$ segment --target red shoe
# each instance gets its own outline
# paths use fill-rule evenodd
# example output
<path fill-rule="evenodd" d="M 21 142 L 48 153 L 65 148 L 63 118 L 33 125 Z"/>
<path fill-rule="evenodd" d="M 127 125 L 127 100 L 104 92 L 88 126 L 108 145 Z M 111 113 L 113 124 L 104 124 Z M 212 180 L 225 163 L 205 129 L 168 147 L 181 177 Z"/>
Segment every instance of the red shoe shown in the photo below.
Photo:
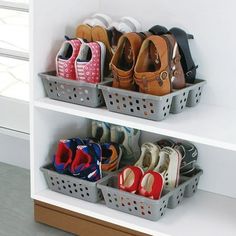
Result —
<path fill-rule="evenodd" d="M 119 173 L 118 178 L 118 185 L 120 189 L 128 192 L 135 193 L 138 189 L 139 184 L 142 177 L 143 176 L 143 172 L 141 168 L 134 166 L 128 166 Z"/>
<path fill-rule="evenodd" d="M 160 199 L 164 184 L 164 180 L 163 176 L 159 173 L 151 170 L 151 171 L 146 172 L 143 176 L 140 182 L 139 188 L 138 190 L 138 194 L 149 198 L 156 199 Z"/>
<path fill-rule="evenodd" d="M 81 43 L 82 45 L 82 40 L 78 39 L 75 39 L 71 40 L 66 40 L 62 45 L 56 57 L 56 64 L 57 76 L 59 76 L 66 79 L 76 80 L 75 65 L 75 61 L 80 49 Z"/>

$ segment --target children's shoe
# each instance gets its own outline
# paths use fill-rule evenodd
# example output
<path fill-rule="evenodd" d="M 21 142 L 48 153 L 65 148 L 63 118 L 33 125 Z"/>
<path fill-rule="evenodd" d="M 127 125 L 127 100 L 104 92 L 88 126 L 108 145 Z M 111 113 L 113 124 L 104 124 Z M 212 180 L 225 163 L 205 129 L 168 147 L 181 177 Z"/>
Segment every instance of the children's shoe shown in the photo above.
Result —
<path fill-rule="evenodd" d="M 166 34 L 161 37 L 165 38 L 169 43 L 169 49 L 171 56 L 171 63 L 170 61 L 171 67 L 171 79 L 170 77 L 172 88 L 175 89 L 181 89 L 185 87 L 186 86 L 185 81 L 185 79 L 183 69 L 181 63 L 181 57 L 179 51 L 177 42 L 173 35 L 167 34 Z"/>
<path fill-rule="evenodd" d="M 136 166 L 140 167 L 143 171 L 147 171 L 152 170 L 156 167 L 159 160 L 160 147 L 159 146 L 149 142 L 145 143 L 141 146 L 141 154 L 139 160 L 135 163 L 135 167 Z"/>
<path fill-rule="evenodd" d="M 153 35 L 145 39 L 140 50 L 136 64 L 134 70 L 135 83 L 139 86 L 139 92 L 160 96 L 165 95 L 171 93 L 171 80 L 170 82 L 171 74 L 171 70 L 170 65 L 171 57 L 169 52 L 169 48 L 167 40 L 159 36 Z"/>
<path fill-rule="evenodd" d="M 122 17 L 119 21 L 116 22 L 112 22 L 110 25 L 110 27 L 113 27 L 118 31 L 122 33 L 139 32 L 141 32 L 142 31 L 142 27 L 140 22 L 134 18 L 132 17 Z"/>
<path fill-rule="evenodd" d="M 99 142 L 104 143 L 109 143 L 111 141 L 110 138 L 110 124 L 105 122 L 97 121 L 93 120 L 92 123 L 92 137 L 99 141 Z"/>
<path fill-rule="evenodd" d="M 121 146 L 123 154 L 122 156 L 121 163 L 121 167 L 123 166 L 130 165 L 134 164 L 137 160 L 140 154 L 139 140 L 140 136 L 140 130 L 120 126 L 112 125 L 110 130 L 111 134 L 111 142 L 117 143 Z"/>
<path fill-rule="evenodd" d="M 138 189 L 140 181 L 143 175 L 143 171 L 140 167 L 134 166 L 129 166 L 124 169 L 118 174 L 118 185 L 119 189 L 120 189 L 127 192 L 136 193 Z"/>
<path fill-rule="evenodd" d="M 161 173 L 165 180 L 165 187 L 166 189 L 171 190 L 178 186 L 179 181 L 180 167 L 182 158 L 181 153 L 177 150 L 173 148 L 167 147 L 163 147 L 165 148 L 162 148 L 159 154 L 159 160 L 157 166 L 152 170 L 155 172 Z"/>
<path fill-rule="evenodd" d="M 120 39 L 118 43 L 117 49 L 111 61 L 111 65 L 113 77 L 114 77 L 112 86 L 116 88 L 120 88 L 128 90 L 135 90 L 134 82 L 133 78 L 134 74 L 134 69 L 138 55 L 143 39 L 139 34 L 135 33 L 128 33 L 123 35 Z"/>
<path fill-rule="evenodd" d="M 95 143 L 91 143 L 86 146 L 78 146 L 76 152 L 76 154 L 71 166 L 70 172 L 75 176 L 79 178 L 94 182 L 98 180 L 102 177 L 101 166 L 102 157 L 102 153 L 100 145 Z"/>
<path fill-rule="evenodd" d="M 176 144 L 173 140 L 169 139 L 162 139 L 156 142 L 158 143 L 156 143 L 159 147 L 163 148 L 166 147 L 170 147 L 174 148 Z"/>
<path fill-rule="evenodd" d="M 190 175 L 190 177 L 192 172 L 193 174 L 196 168 L 196 164 L 198 156 L 198 151 L 196 147 L 193 144 L 185 142 L 186 143 L 178 143 L 175 145 L 175 149 L 179 151 L 181 153 L 182 157 L 181 165 L 180 170 L 181 175 L 186 175 L 184 176 Z"/>
<path fill-rule="evenodd" d="M 188 39 L 193 39 L 193 37 L 192 35 L 188 35 L 185 31 L 179 28 L 172 28 L 171 30 L 170 28 L 170 33 L 173 34 L 178 44 L 179 49 L 181 57 L 181 63 L 184 71 L 185 77 L 187 83 L 194 83 L 196 76 L 196 71 L 198 67 L 198 66 L 195 65 L 191 55 Z"/>
<path fill-rule="evenodd" d="M 84 43 L 81 45 L 79 53 L 75 61 L 75 63 L 76 79 L 83 82 L 92 83 L 98 83 L 102 81 L 103 79 L 103 71 L 105 56 L 105 47 L 103 43 L 99 42 L 92 42 L 90 43 Z"/>
<path fill-rule="evenodd" d="M 56 153 L 54 157 L 53 163 L 56 171 L 60 173 L 65 173 L 68 171 L 75 156 L 76 149 L 78 145 L 83 145 L 84 143 L 81 139 L 77 138 L 73 138 L 73 139 L 64 140 L 60 140 L 58 146 Z"/>
<path fill-rule="evenodd" d="M 120 160 L 122 155 L 122 150 L 118 144 L 112 143 L 106 143 L 101 145 L 102 151 L 102 171 L 114 171 L 118 169 Z"/>
<path fill-rule="evenodd" d="M 162 174 L 159 173 L 154 171 L 147 171 L 141 178 L 138 190 L 138 194 L 152 199 L 160 199 L 163 190 L 164 184 L 164 179 L 162 175 Z"/>
<path fill-rule="evenodd" d="M 66 40 L 65 43 L 64 41 L 56 57 L 56 64 L 57 76 L 59 76 L 66 79 L 76 80 L 75 67 L 75 61 L 80 49 L 82 42 L 82 40 L 78 39 L 74 39 L 70 40 Z"/>
<path fill-rule="evenodd" d="M 99 13 L 96 13 L 94 14 L 88 18 L 83 21 L 83 24 L 86 24 L 92 26 L 90 27 L 101 26 L 105 28 L 110 28 L 110 27 L 112 23 L 112 19 L 107 15 Z"/>

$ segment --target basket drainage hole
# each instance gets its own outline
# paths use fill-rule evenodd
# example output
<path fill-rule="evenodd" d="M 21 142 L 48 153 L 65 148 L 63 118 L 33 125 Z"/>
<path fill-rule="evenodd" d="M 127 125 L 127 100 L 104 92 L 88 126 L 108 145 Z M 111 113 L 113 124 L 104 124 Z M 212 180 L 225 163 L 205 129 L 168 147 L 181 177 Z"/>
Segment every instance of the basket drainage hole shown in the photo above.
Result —
<path fill-rule="evenodd" d="M 58 186 L 60 184 L 58 180 L 57 182 Z"/>
<path fill-rule="evenodd" d="M 120 100 L 116 99 L 116 102 L 119 103 L 119 101 Z"/>
<path fill-rule="evenodd" d="M 82 195 L 80 196 L 84 198 L 84 194 L 80 194 Z"/>
<path fill-rule="evenodd" d="M 185 98 L 184 101 L 185 102 L 188 100 Z"/>
<path fill-rule="evenodd" d="M 200 90 L 202 88 L 200 87 L 197 89 Z"/>
<path fill-rule="evenodd" d="M 133 208 L 137 211 L 139 209 L 136 207 Z"/>
<path fill-rule="evenodd" d="M 160 211 L 162 211 L 162 208 L 160 208 Z"/>
<path fill-rule="evenodd" d="M 195 96 L 197 99 L 198 95 L 198 94 L 196 94 Z"/>
<path fill-rule="evenodd" d="M 108 193 L 108 196 L 111 197 L 111 195 L 112 194 Z"/>
<path fill-rule="evenodd" d="M 110 105 L 113 105 L 113 103 L 114 102 L 110 101 Z"/>
<path fill-rule="evenodd" d="M 151 215 L 151 211 L 147 211 L 149 212 L 147 213 Z"/>
<path fill-rule="evenodd" d="M 180 104 L 181 103 L 184 101 L 180 100 Z"/>
<path fill-rule="evenodd" d="M 68 185 L 69 188 L 71 188 L 71 185 Z"/>
<path fill-rule="evenodd" d="M 85 187 L 86 190 L 89 190 L 87 189 L 89 188 Z"/>
<path fill-rule="evenodd" d="M 140 107 L 137 107 L 137 110 L 140 111 Z"/>
<path fill-rule="evenodd" d="M 167 104 L 169 101 L 169 99 L 167 99 L 166 102 Z"/>
<path fill-rule="evenodd" d="M 136 103 L 139 104 L 139 100 L 136 100 Z"/>
<path fill-rule="evenodd" d="M 197 191 L 194 189 L 193 192 L 194 193 Z"/>
<path fill-rule="evenodd" d="M 77 96 L 75 93 L 74 95 L 75 99 Z"/>
<path fill-rule="evenodd" d="M 66 189 L 66 186 L 63 186 L 64 189 Z"/>
<path fill-rule="evenodd" d="M 197 99 L 196 102 L 197 103 L 200 101 Z"/>
<path fill-rule="evenodd" d="M 69 192 L 72 194 L 73 192 L 70 190 Z"/>
<path fill-rule="evenodd" d="M 125 97 L 122 97 L 122 100 L 125 101 L 126 100 Z"/>
<path fill-rule="evenodd" d="M 126 104 L 123 104 L 123 107 L 126 108 Z"/>
<path fill-rule="evenodd" d="M 112 98 L 112 96 L 113 95 L 109 94 L 109 98 Z"/>
<path fill-rule="evenodd" d="M 61 191 L 61 189 L 62 188 L 58 187 L 58 190 Z"/>
<path fill-rule="evenodd" d="M 130 102 L 130 106 L 133 106 L 133 104 L 134 103 Z"/>
<path fill-rule="evenodd" d="M 76 187 L 76 184 L 74 182 L 73 186 Z"/>
<path fill-rule="evenodd" d="M 74 190 L 77 194 L 78 190 L 77 189 Z"/>
<path fill-rule="evenodd" d="M 200 91 L 199 96 L 201 96 L 201 92 Z"/>
<path fill-rule="evenodd" d="M 163 107 L 163 111 L 165 111 L 166 107 Z"/>
<path fill-rule="evenodd" d="M 146 105 L 143 105 L 143 108 L 146 108 Z"/>
<path fill-rule="evenodd" d="M 163 214 L 165 213 L 161 213 L 161 216 L 165 215 Z"/>
<path fill-rule="evenodd" d="M 84 189 L 80 188 L 80 191 L 83 192 L 83 190 Z"/>
<path fill-rule="evenodd" d="M 144 112 L 144 115 L 147 116 L 149 114 L 146 112 Z"/>
<path fill-rule="evenodd" d="M 52 185 L 54 186 L 55 185 L 52 181 Z"/>
<path fill-rule="evenodd" d="M 89 193 L 85 194 L 88 196 L 89 196 Z"/>
<path fill-rule="evenodd" d="M 90 99 L 88 96 L 87 98 L 88 102 Z"/>
<path fill-rule="evenodd" d="M 123 202 L 122 204 L 123 208 L 125 206 Z"/>
<path fill-rule="evenodd" d="M 181 110 L 185 107 L 181 106 Z"/>
<path fill-rule="evenodd" d="M 186 93 L 184 91 L 183 95 L 184 97 Z"/>
<path fill-rule="evenodd" d="M 133 209 L 129 208 L 129 211 L 132 212 L 132 210 Z"/>
<path fill-rule="evenodd" d="M 131 112 L 134 112 L 134 109 L 130 109 Z"/>
<path fill-rule="evenodd" d="M 152 115 L 154 112 L 154 110 L 151 110 Z"/>
<path fill-rule="evenodd" d="M 178 201 L 178 205 L 180 202 L 181 201 Z"/>
<path fill-rule="evenodd" d="M 116 207 L 119 208 L 119 206 L 120 205 L 116 204 Z"/>
<path fill-rule="evenodd" d="M 168 110 L 170 107 L 170 105 L 168 105 L 167 108 Z"/>
<path fill-rule="evenodd" d="M 164 113 L 164 116 L 168 115 L 166 114 L 168 113 Z"/>
<path fill-rule="evenodd" d="M 145 212 L 142 212 L 142 215 L 145 215 Z"/>
<path fill-rule="evenodd" d="M 177 199 L 179 199 L 179 196 L 177 196 Z"/>
<path fill-rule="evenodd" d="M 164 208 L 168 207 L 166 206 L 168 205 L 164 205 Z"/>
<path fill-rule="evenodd" d="M 53 180 L 53 177 L 50 177 L 51 180 Z"/>
<path fill-rule="evenodd" d="M 183 193 L 181 193 L 181 198 L 183 195 Z"/>
<path fill-rule="evenodd" d="M 53 89 L 50 89 L 50 92 L 53 93 Z"/>
<path fill-rule="evenodd" d="M 70 101 L 72 98 L 70 95 L 69 97 Z"/>
<path fill-rule="evenodd" d="M 52 86 L 52 83 L 49 83 L 49 86 Z"/>

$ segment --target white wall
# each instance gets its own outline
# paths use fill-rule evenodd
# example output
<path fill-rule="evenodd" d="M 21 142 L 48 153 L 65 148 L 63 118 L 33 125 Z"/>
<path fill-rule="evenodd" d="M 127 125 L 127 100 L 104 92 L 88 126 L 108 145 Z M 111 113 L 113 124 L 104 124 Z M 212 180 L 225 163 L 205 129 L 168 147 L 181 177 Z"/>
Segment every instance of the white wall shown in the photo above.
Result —
<path fill-rule="evenodd" d="M 30 163 L 30 156 L 29 152 L 30 152 L 29 148 L 30 148 L 29 144 L 29 140 L 27 140 L 3 134 L 0 134 L 0 162 L 2 162 L 21 167 L 29 169 Z"/>

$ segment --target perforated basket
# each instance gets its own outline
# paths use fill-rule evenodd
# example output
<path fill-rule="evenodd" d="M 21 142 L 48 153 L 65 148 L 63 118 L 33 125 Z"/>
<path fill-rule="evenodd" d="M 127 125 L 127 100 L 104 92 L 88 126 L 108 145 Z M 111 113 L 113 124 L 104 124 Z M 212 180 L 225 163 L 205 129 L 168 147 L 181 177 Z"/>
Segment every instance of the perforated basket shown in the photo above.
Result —
<path fill-rule="evenodd" d="M 49 98 L 66 102 L 92 107 L 98 107 L 104 105 L 104 99 L 101 91 L 98 87 L 98 84 L 87 83 L 78 81 L 70 80 L 62 78 L 56 76 L 56 72 L 50 72 L 46 73 L 40 73 L 39 75 L 43 82 L 44 87 Z"/>
<path fill-rule="evenodd" d="M 206 82 L 202 80 L 197 79 L 194 84 L 187 84 L 186 88 L 174 91 L 172 93 L 162 96 L 156 96 L 137 92 L 124 90 L 122 89 L 112 87 L 112 82 L 107 82 L 98 86 L 102 91 L 108 110 L 129 115 L 135 116 L 152 120 L 160 121 L 164 119 L 171 113 L 176 114 L 182 112 L 186 106 L 192 107 L 199 103 L 202 93 L 202 89 Z"/>
<path fill-rule="evenodd" d="M 58 173 L 54 170 L 53 164 L 49 164 L 41 168 L 41 170 L 44 174 L 44 176 L 48 185 L 49 189 L 53 190 L 53 191 L 57 192 L 73 197 L 94 203 L 99 201 L 103 199 L 103 197 L 100 189 L 97 188 L 97 185 L 102 179 L 96 182 L 91 182 L 67 175 Z"/>
<path fill-rule="evenodd" d="M 102 192 L 107 207 L 121 211 L 127 213 L 150 220 L 156 221 L 162 217 L 165 213 L 167 207 L 171 209 L 176 207 L 183 201 L 183 197 L 187 197 L 190 196 L 188 191 L 192 188 L 190 186 L 196 177 L 199 180 L 202 170 L 199 170 L 196 175 L 190 178 L 185 177 L 181 177 L 179 186 L 173 190 L 168 192 L 164 190 L 162 196 L 159 200 L 155 200 L 130 193 L 123 191 L 118 189 L 118 176 L 114 175 L 105 177 L 98 185 Z M 191 191 L 191 196 L 195 193 L 197 189 L 195 186 L 195 191 Z"/>

